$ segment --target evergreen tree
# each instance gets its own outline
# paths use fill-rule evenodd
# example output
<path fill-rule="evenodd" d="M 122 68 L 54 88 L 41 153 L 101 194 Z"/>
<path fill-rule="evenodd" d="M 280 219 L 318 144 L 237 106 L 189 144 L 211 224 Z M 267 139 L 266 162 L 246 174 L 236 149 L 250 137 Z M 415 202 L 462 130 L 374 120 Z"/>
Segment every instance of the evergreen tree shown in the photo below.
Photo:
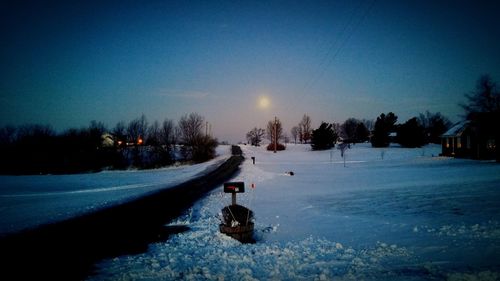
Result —
<path fill-rule="evenodd" d="M 356 128 L 356 132 L 355 136 L 356 142 L 366 142 L 369 138 L 370 131 L 367 129 L 364 123 L 360 122 Z"/>
<path fill-rule="evenodd" d="M 341 136 L 344 140 L 344 142 L 352 143 L 356 143 L 363 142 L 367 141 L 369 137 L 369 132 L 364 123 L 358 119 L 352 118 L 348 118 L 341 126 Z"/>
<path fill-rule="evenodd" d="M 416 117 L 410 119 L 398 128 L 398 143 L 405 147 L 409 147 L 413 148 L 416 147 L 420 147 L 425 144 L 425 133 L 424 126 L 420 125 Z"/>
<path fill-rule="evenodd" d="M 390 112 L 386 115 L 383 113 L 378 117 L 375 123 L 375 127 L 371 141 L 373 147 L 385 147 L 389 146 L 390 140 L 389 135 L 395 128 L 395 124 L 397 121 L 397 117 L 394 113 Z"/>
<path fill-rule="evenodd" d="M 318 129 L 312 131 L 311 146 L 313 150 L 324 150 L 329 149 L 335 146 L 335 142 L 336 142 L 338 138 L 338 134 L 333 129 L 332 124 L 327 123 L 323 122 Z"/>

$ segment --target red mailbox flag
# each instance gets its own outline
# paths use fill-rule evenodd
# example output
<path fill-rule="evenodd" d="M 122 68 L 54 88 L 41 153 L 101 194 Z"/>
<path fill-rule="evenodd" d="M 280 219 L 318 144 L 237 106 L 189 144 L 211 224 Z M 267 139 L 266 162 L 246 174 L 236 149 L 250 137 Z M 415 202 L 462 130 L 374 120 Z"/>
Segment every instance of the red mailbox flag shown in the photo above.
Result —
<path fill-rule="evenodd" d="M 224 192 L 227 193 L 243 193 L 245 192 L 244 187 L 244 182 L 226 182 L 228 183 L 224 183 Z"/>

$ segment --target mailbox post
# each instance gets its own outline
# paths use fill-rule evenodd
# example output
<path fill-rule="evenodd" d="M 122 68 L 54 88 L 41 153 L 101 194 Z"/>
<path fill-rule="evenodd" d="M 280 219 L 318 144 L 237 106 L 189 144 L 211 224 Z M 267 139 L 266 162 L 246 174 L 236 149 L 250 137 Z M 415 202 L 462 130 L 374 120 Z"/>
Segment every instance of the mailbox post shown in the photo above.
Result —
<path fill-rule="evenodd" d="M 218 226 L 221 232 L 244 243 L 255 242 L 253 236 L 254 224 L 252 220 L 253 216 L 253 212 L 249 209 L 236 203 L 236 193 L 245 193 L 244 182 L 228 182 L 224 184 L 224 193 L 231 193 L 232 197 L 232 205 L 224 207 L 222 210 L 223 218 L 223 222 Z"/>
<path fill-rule="evenodd" d="M 231 193 L 232 195 L 232 205 L 236 205 L 236 194 L 239 193 L 243 193 L 245 192 L 244 187 L 244 182 L 226 182 L 228 183 L 224 183 L 224 192 L 227 193 Z"/>

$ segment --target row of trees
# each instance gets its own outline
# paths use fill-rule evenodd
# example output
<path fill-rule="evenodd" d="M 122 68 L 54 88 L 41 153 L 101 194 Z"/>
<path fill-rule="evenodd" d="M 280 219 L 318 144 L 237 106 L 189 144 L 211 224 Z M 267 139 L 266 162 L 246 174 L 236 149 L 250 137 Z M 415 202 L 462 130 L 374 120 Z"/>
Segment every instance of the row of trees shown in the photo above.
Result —
<path fill-rule="evenodd" d="M 322 122 L 318 129 L 312 130 L 310 117 L 305 114 L 297 126 L 292 127 L 290 133 L 295 143 L 311 143 L 312 148 L 316 150 L 332 148 L 339 140 L 345 143 L 356 143 L 370 141 L 373 147 L 387 147 L 391 142 L 395 142 L 405 147 L 420 147 L 429 143 L 439 144 L 441 140 L 441 135 L 447 131 L 452 124 L 449 119 L 438 112 L 434 113 L 427 111 L 409 119 L 401 124 L 397 124 L 398 116 L 392 112 L 378 116 L 375 122 L 370 120 L 360 120 L 353 118 L 347 119 L 343 124 Z M 484 75 L 478 80 L 475 91 L 465 95 L 469 103 L 461 105 L 465 112 L 465 118 L 474 123 L 476 128 L 482 129 L 483 133 L 495 136 L 495 146 L 498 147 L 499 131 L 497 124 L 500 113 L 500 93 L 497 86 L 488 75 Z M 268 122 L 266 129 L 253 128 L 247 135 L 248 143 L 259 146 L 265 135 L 271 142 L 269 148 L 279 145 L 279 141 L 288 139 L 284 136 L 281 122 L 277 118 Z"/>
<path fill-rule="evenodd" d="M 298 139 L 300 143 L 307 143 L 311 140 L 312 136 L 311 118 L 307 115 L 305 113 L 302 119 L 297 126 L 292 127 L 291 132 L 291 134 L 293 138 L 295 143 L 297 143 L 297 139 Z"/>
<path fill-rule="evenodd" d="M 370 140 L 373 147 L 386 147 L 392 142 L 396 142 L 405 147 L 419 147 L 429 143 L 439 144 L 441 140 L 440 136 L 448 130 L 452 124 L 449 119 L 438 112 L 434 113 L 428 112 L 422 113 L 417 117 L 411 118 L 402 124 L 397 124 L 398 117 L 392 112 L 381 114 L 374 123 L 365 120 L 361 121 L 351 118 L 347 120 L 340 126 L 340 130 L 337 130 L 338 126 L 334 124 L 321 124 L 319 128 L 313 131 L 313 148 L 323 149 L 332 146 L 331 141 L 337 134 L 343 138 L 345 142 L 361 142 L 367 140 L 370 132 L 371 132 Z M 467 103 L 459 105 L 464 109 L 465 114 L 464 119 L 468 120 L 473 126 L 479 138 L 492 137 L 495 142 L 496 160 L 500 159 L 500 154 L 498 148 L 498 144 L 500 137 L 500 127 L 497 123 L 500 115 L 500 91 L 497 85 L 489 75 L 482 75 L 478 80 L 476 84 L 475 90 L 465 95 Z M 317 140 L 319 137 L 321 141 Z"/>
<path fill-rule="evenodd" d="M 430 143 L 440 143 L 440 136 L 451 126 L 451 122 L 445 117 L 439 113 L 432 113 L 428 111 L 426 113 L 422 113 L 417 117 L 411 118 L 403 124 L 397 124 L 398 117 L 392 112 L 387 114 L 383 113 L 374 122 L 370 120 L 361 120 L 354 118 L 349 118 L 343 124 L 335 123 L 328 123 L 322 122 L 320 126 L 314 130 L 311 129 L 311 118 L 305 114 L 299 124 L 291 129 L 291 135 L 295 143 L 311 143 L 312 149 L 328 149 L 334 146 L 336 142 L 340 141 L 346 143 L 358 143 L 371 141 L 373 147 L 384 147 L 388 146 L 390 142 L 396 142 L 406 147 L 418 147 Z M 274 136 L 276 127 L 277 141 L 278 146 L 284 149 L 280 142 L 288 139 L 284 134 L 281 121 L 277 118 L 268 122 L 266 130 L 256 127 L 247 133 L 247 141 L 252 145 L 258 146 L 266 137 L 270 142 L 269 150 L 274 148 L 275 137 Z"/>
<path fill-rule="evenodd" d="M 402 124 L 396 124 L 398 118 L 394 113 L 390 112 L 386 114 L 383 113 L 377 118 L 371 139 L 372 146 L 377 147 L 387 147 L 390 142 L 395 142 L 400 144 L 405 147 L 419 147 L 429 143 L 439 144 L 441 142 L 440 137 L 452 124 L 449 119 L 439 113 L 431 113 L 428 111 L 424 114 L 420 114 L 419 117 L 415 117 L 411 118 Z"/>
<path fill-rule="evenodd" d="M 103 170 L 103 168 L 122 169 L 133 167 L 140 168 L 154 168 L 169 165 L 177 161 L 190 161 L 201 162 L 214 157 L 217 140 L 208 135 L 207 131 L 203 131 L 205 124 L 204 118 L 195 112 L 180 118 L 176 125 L 173 120 L 166 119 L 160 124 L 157 120 L 150 124 L 144 115 L 129 122 L 119 122 L 109 131 L 102 122 L 92 121 L 88 127 L 77 129 L 69 129 L 62 133 L 58 134 L 49 126 L 37 125 L 26 125 L 18 127 L 8 126 L 0 129 L 0 152 L 2 156 L 0 163 L 0 172 L 9 174 L 72 173 Z"/>
<path fill-rule="evenodd" d="M 276 117 L 274 120 L 269 120 L 265 129 L 255 127 L 247 133 L 246 137 L 249 144 L 256 146 L 260 146 L 261 142 L 266 138 L 270 141 L 268 148 L 268 150 L 283 150 L 287 147 L 280 142 L 288 142 L 288 136 L 284 132 L 282 123 L 280 119 Z M 296 144 L 298 139 L 302 144 L 310 141 L 312 132 L 311 125 L 311 119 L 308 115 L 304 115 L 302 119 L 297 126 L 294 126 L 291 131 L 292 136 Z"/>

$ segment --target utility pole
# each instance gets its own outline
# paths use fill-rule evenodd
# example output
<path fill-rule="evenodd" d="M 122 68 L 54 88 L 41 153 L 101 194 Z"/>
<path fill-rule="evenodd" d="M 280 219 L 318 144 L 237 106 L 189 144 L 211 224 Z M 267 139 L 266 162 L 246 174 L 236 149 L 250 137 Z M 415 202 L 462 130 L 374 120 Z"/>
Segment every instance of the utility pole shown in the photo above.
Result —
<path fill-rule="evenodd" d="M 274 153 L 278 152 L 277 151 L 277 118 L 275 115 L 274 130 Z"/>

